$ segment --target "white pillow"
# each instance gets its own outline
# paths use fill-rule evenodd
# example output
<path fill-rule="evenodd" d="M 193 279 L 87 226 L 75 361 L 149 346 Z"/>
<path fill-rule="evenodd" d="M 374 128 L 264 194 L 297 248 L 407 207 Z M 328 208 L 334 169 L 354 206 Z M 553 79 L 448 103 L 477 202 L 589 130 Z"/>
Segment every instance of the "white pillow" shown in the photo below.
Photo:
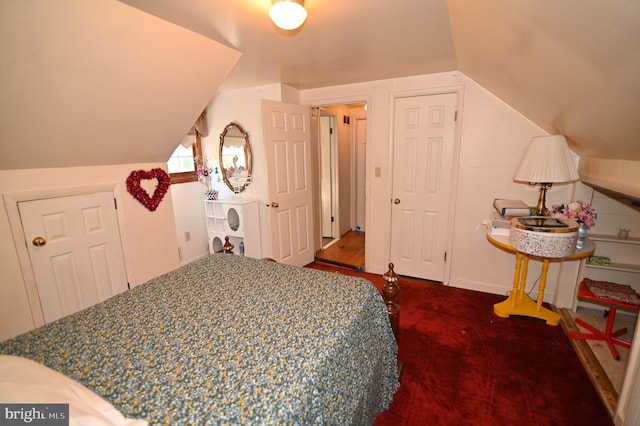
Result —
<path fill-rule="evenodd" d="M 70 378 L 30 359 L 16 356 L 0 355 L 0 403 L 32 403 L 36 404 L 49 403 L 69 403 L 69 424 L 87 426 L 119 425 L 124 426 L 137 426 L 148 425 L 146 421 L 125 418 L 114 406 L 87 388 Z"/>

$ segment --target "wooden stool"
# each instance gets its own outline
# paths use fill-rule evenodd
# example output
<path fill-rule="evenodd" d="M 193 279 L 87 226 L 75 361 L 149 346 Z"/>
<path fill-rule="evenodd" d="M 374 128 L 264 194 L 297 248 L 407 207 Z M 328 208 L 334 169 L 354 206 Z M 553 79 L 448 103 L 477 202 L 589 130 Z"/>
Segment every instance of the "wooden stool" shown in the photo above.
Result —
<path fill-rule="evenodd" d="M 574 339 L 599 340 L 606 342 L 612 355 L 617 360 L 621 359 L 615 346 L 616 344 L 626 348 L 630 348 L 631 342 L 623 340 L 618 337 L 626 333 L 628 329 L 624 328 L 613 332 L 616 313 L 618 307 L 637 312 L 640 310 L 640 298 L 630 286 L 608 282 L 596 281 L 585 278 L 580 284 L 578 292 L 578 298 L 589 301 L 608 305 L 610 310 L 605 331 L 600 330 L 587 323 L 579 318 L 575 318 L 575 323 L 590 331 L 590 333 L 574 332 L 569 332 L 568 337 Z M 594 294 L 594 291 L 599 294 Z"/>

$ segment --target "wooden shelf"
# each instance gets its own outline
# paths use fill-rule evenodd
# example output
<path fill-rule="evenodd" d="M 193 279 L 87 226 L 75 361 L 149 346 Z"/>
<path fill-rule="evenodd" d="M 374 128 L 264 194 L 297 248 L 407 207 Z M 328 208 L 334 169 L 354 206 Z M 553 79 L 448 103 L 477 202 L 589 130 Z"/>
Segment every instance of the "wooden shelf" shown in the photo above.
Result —
<path fill-rule="evenodd" d="M 640 273 L 640 265 L 620 263 L 613 262 L 607 265 L 597 265 L 586 263 L 585 268 L 601 269 L 606 270 L 615 270 L 619 271 L 628 272 Z"/>
<path fill-rule="evenodd" d="M 640 238 L 632 237 L 625 239 L 621 239 L 614 235 L 596 234 L 592 234 L 588 234 L 588 238 L 594 241 L 599 241 L 616 243 L 625 244 L 640 245 Z"/>
<path fill-rule="evenodd" d="M 623 272 L 640 273 L 640 264 L 636 264 L 616 262 L 612 262 L 606 265 L 589 264 L 587 261 L 585 268 L 599 269 L 604 270 L 618 271 Z M 631 245 L 640 245 L 640 238 L 631 237 L 626 239 L 620 239 L 617 235 L 597 234 L 589 234 L 588 238 L 596 242 Z"/>
<path fill-rule="evenodd" d="M 261 248 L 258 205 L 255 200 L 204 200 L 210 254 L 221 251 L 225 238 L 229 236 L 229 241 L 234 247 L 234 254 L 241 254 L 240 246 L 244 246 L 244 254 L 250 257 L 261 258 Z"/>

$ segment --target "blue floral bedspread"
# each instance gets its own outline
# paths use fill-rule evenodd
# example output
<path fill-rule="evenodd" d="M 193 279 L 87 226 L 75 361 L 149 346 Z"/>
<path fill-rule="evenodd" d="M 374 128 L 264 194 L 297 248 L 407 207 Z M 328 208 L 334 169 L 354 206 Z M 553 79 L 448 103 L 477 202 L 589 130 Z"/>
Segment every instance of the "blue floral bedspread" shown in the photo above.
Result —
<path fill-rule="evenodd" d="M 226 254 L 214 254 L 157 278 L 87 309 L 1 343 L 0 353 L 25 356 L 73 378 L 109 401 L 126 417 L 148 420 L 151 424 L 190 425 L 218 424 L 339 425 L 371 425 L 379 413 L 387 409 L 397 388 L 397 349 L 383 300 L 375 287 L 363 279 Z"/>

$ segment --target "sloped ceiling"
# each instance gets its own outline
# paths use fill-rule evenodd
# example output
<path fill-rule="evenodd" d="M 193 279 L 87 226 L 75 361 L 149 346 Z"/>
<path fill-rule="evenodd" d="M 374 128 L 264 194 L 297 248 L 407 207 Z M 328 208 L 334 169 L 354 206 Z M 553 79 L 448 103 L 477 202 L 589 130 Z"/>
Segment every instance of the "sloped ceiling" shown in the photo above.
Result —
<path fill-rule="evenodd" d="M 54 2 L 26 0 L 0 3 L 0 85 L 3 97 L 0 101 L 0 169 L 140 161 L 164 161 L 222 82 L 222 89 L 281 83 L 302 89 L 404 76 L 460 70 L 549 132 L 566 134 L 573 150 L 583 157 L 640 162 L 640 79 L 640 2 L 631 0 L 576 0 L 554 1 L 526 0 L 305 0 L 309 18 L 299 30 L 288 33 L 278 30 L 267 18 L 271 0 L 61 0 Z M 237 57 L 243 53 L 236 65 L 221 58 Z"/>
<path fill-rule="evenodd" d="M 221 0 L 123 0 L 128 3 L 238 49 L 245 54 L 224 84 L 225 89 L 280 82 L 301 89 L 420 74 L 460 70 L 549 132 L 565 135 L 574 151 L 583 157 L 640 161 L 640 80 L 640 2 L 628 0 L 575 0 L 553 1 L 527 0 L 396 0 L 305 0 L 309 16 L 302 28 L 289 34 L 275 29 L 267 15 L 271 0 L 239 0 L 232 2 Z"/>
<path fill-rule="evenodd" d="M 0 93 L 0 169 L 12 169 L 117 164 L 140 162 L 165 162 L 200 114 L 239 58 L 241 53 L 203 36 L 113 0 L 61 0 L 51 1 L 22 0 L 0 2 Z"/>
<path fill-rule="evenodd" d="M 267 16 L 272 0 L 121 0 L 145 11 L 190 29 L 243 52 L 243 56 L 222 88 L 229 89 L 281 83 L 300 89 L 305 89 L 381 79 L 456 70 L 457 66 L 450 30 L 446 0 L 305 0 L 308 19 L 299 30 L 289 32 L 278 29 Z"/>
<path fill-rule="evenodd" d="M 459 69 L 552 134 L 564 134 L 578 154 L 585 157 L 632 160 L 640 160 L 640 49 L 640 2 L 627 0 L 531 1 L 495 0 L 488 1 L 448 0 L 452 31 Z"/>

